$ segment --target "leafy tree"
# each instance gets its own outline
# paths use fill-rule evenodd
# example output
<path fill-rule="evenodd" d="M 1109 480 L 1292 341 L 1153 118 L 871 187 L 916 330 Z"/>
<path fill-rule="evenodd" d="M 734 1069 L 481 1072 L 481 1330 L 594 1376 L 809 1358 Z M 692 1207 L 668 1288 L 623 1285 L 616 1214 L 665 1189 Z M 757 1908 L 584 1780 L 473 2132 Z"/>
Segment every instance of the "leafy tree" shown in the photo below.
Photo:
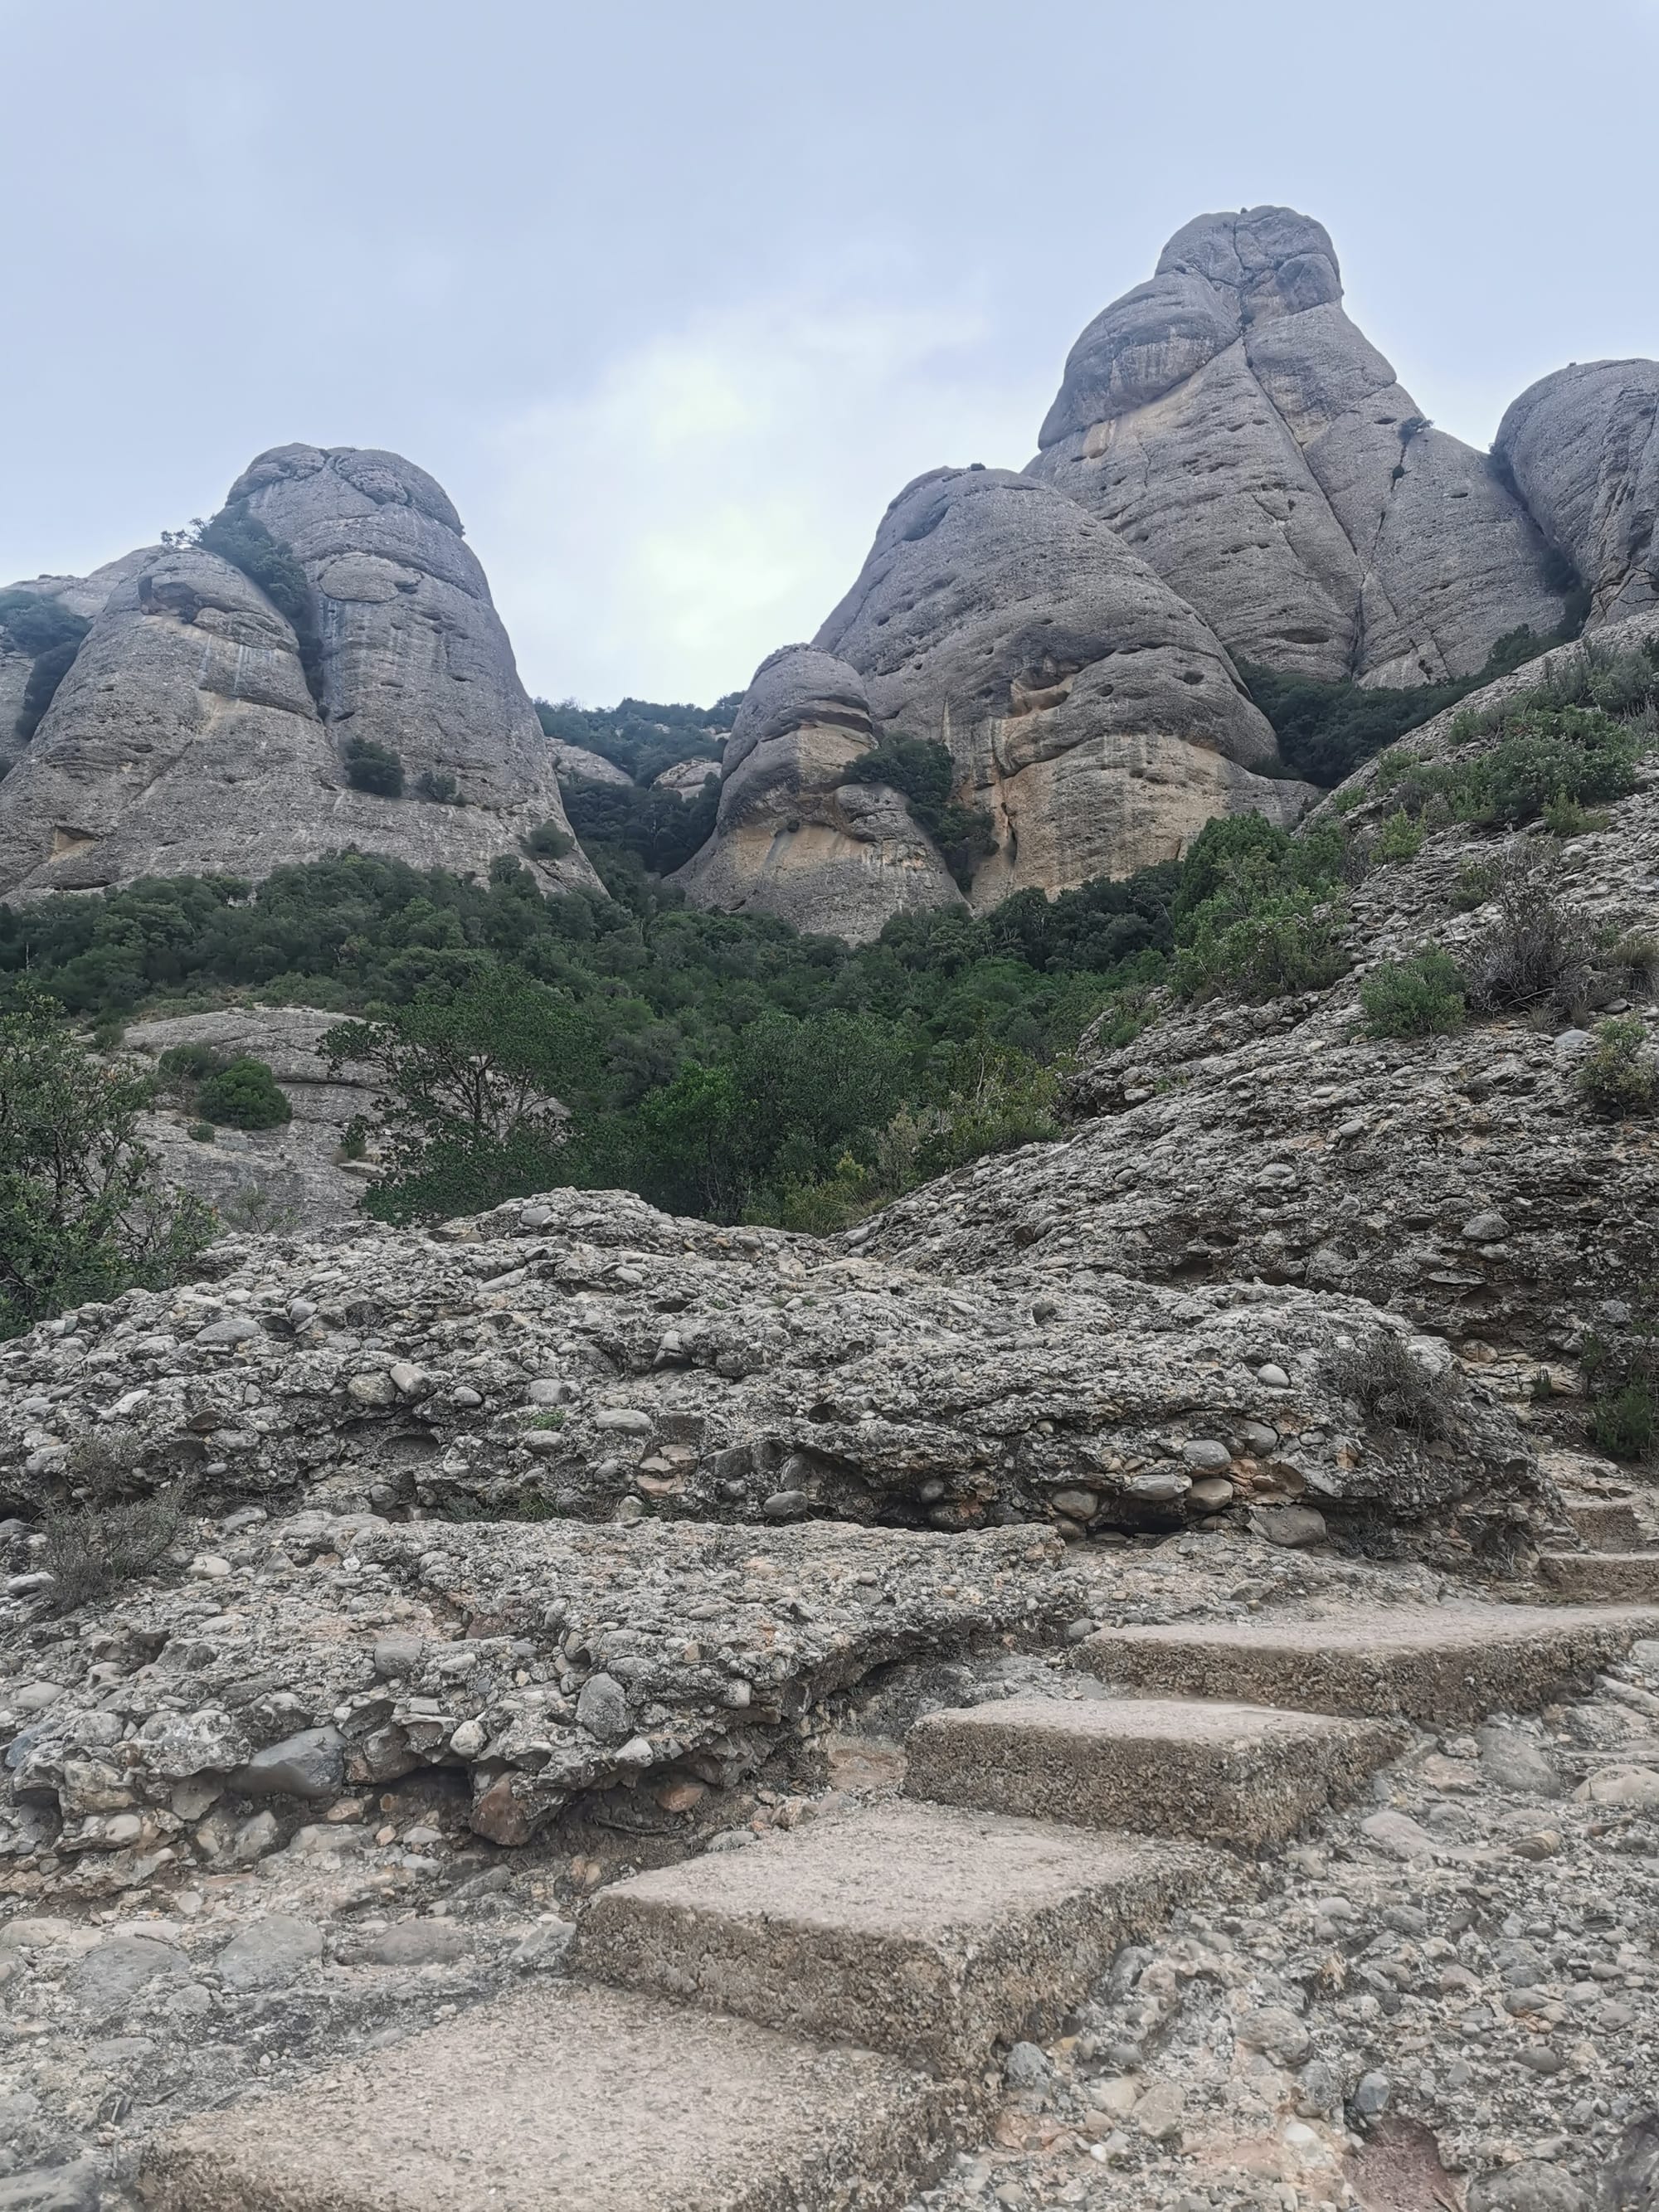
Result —
<path fill-rule="evenodd" d="M 665 877 L 692 857 L 713 831 L 719 798 L 719 768 L 711 762 L 703 788 L 689 802 L 672 789 L 617 785 L 580 778 L 570 779 L 562 788 L 566 812 L 579 841 L 599 867 L 609 855 L 630 859 L 651 874 Z"/>
<path fill-rule="evenodd" d="M 420 999 L 380 1020 L 338 1025 L 322 1037 L 319 1048 L 333 1066 L 364 1066 L 382 1094 L 371 1128 L 388 1173 L 368 1198 L 369 1209 L 390 1218 L 485 1207 L 507 1196 L 571 1182 L 576 1156 L 568 1154 L 572 1115 L 565 1097 L 592 1101 L 599 1069 L 599 1036 L 593 1024 L 568 998 L 522 976 L 498 970 L 478 975 L 445 996 Z"/>
<path fill-rule="evenodd" d="M 138 1120 L 153 1091 L 149 1079 L 97 1065 L 82 1052 L 53 1000 L 25 990 L 0 1015 L 0 1337 L 15 1335 L 75 1304 L 112 1297 L 131 1285 L 161 1286 L 176 1280 L 214 1232 L 213 1216 L 198 1200 L 161 1186 L 153 1157 L 137 1139 Z"/>
<path fill-rule="evenodd" d="M 624 699 L 611 709 L 583 709 L 570 700 L 556 703 L 539 699 L 533 702 L 545 735 L 595 753 L 623 769 L 639 786 L 648 786 L 664 769 L 688 760 L 705 759 L 717 769 L 724 734 L 730 730 L 743 695 L 734 691 L 708 708 Z"/>

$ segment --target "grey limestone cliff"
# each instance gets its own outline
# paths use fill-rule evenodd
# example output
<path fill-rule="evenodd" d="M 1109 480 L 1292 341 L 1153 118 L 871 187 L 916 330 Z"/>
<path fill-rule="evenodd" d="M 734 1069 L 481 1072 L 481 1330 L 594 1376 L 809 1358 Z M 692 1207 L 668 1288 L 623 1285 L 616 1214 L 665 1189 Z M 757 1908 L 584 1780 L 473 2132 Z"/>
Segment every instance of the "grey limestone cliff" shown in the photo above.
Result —
<path fill-rule="evenodd" d="M 1659 514 L 1659 362 L 1637 359 L 1571 365 L 1532 385 L 1507 409 L 1493 450 L 1553 544 L 1571 562 L 1589 591 L 1590 625 L 1632 617 L 1659 604 L 1659 549 L 1654 535 Z"/>
<path fill-rule="evenodd" d="M 1561 621 L 1562 593 L 1550 586 L 1547 546 L 1536 526 L 1487 458 L 1431 427 L 1386 361 L 1344 313 L 1337 255 L 1323 227 L 1286 208 L 1199 216 L 1169 241 L 1152 278 L 1105 308 L 1073 346 L 1031 471 L 1102 517 L 1195 606 L 1232 651 L 1249 659 L 1313 677 L 1407 686 L 1478 671 L 1498 636 L 1523 624 L 1543 635 Z"/>
<path fill-rule="evenodd" d="M 1175 855 L 1212 815 L 1253 809 L 1291 821 L 1311 795 L 1307 787 L 1274 776 L 1279 763 L 1271 727 L 1247 697 L 1227 654 L 1206 624 L 1123 541 L 1073 501 L 1019 473 L 975 469 L 936 471 L 908 485 L 886 513 L 858 581 L 822 628 L 815 643 L 860 671 L 881 726 L 945 744 L 956 762 L 959 794 L 991 814 L 999 847 L 974 878 L 976 906 L 1034 884 L 1050 892 Z"/>
<path fill-rule="evenodd" d="M 876 936 L 888 920 L 902 911 L 961 904 L 961 896 L 940 856 L 898 793 L 885 786 L 847 781 L 848 770 L 877 740 L 866 687 L 857 670 L 824 651 L 793 645 L 770 655 L 756 673 L 724 751 L 719 811 L 714 834 L 675 878 L 699 905 L 775 915 L 801 927 L 860 941 Z"/>
<path fill-rule="evenodd" d="M 260 458 L 232 489 L 232 509 L 252 514 L 299 556 L 314 587 L 322 645 L 318 699 L 292 623 L 240 569 L 199 546 L 148 550 L 84 580 L 49 579 L 71 611 L 88 611 L 93 625 L 39 730 L 0 787 L 0 895 L 99 887 L 149 875 L 227 872 L 258 878 L 276 866 L 349 848 L 480 874 L 501 854 L 524 858 L 551 885 L 594 883 L 580 852 L 532 860 L 523 841 L 544 823 L 568 834 L 554 767 L 479 569 L 447 498 L 428 476 L 394 456 L 289 447 Z M 400 757 L 408 794 L 396 800 L 354 788 L 346 774 L 347 750 L 356 738 L 380 744 Z M 450 778 L 459 803 L 442 804 L 419 795 L 422 776 Z"/>

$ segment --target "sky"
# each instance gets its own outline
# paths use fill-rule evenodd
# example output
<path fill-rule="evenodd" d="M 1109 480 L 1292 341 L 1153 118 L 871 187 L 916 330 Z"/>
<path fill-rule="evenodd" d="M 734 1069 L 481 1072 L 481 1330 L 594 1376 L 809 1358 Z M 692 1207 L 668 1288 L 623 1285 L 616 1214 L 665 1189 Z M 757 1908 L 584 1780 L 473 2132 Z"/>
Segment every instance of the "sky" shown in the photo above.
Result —
<path fill-rule="evenodd" d="M 1322 220 L 1340 250 L 1350 312 L 1434 421 L 1484 447 L 1514 395 L 1566 361 L 1659 353 L 1659 229 L 1650 184 L 1659 0 L 1399 0 L 1381 14 L 1319 0 L 225 0 L 215 9 L 137 9 L 131 0 L 0 0 L 4 301 L 0 315 L 0 579 L 85 570 L 214 507 L 255 452 L 292 441 L 394 448 L 433 472 L 459 505 L 533 693 L 600 705 L 624 695 L 704 702 L 744 684 L 764 653 L 812 632 L 855 576 L 885 504 L 914 475 L 941 464 L 1024 465 L 1073 337 L 1107 301 L 1150 275 L 1164 240 L 1195 213 L 1276 201 Z"/>

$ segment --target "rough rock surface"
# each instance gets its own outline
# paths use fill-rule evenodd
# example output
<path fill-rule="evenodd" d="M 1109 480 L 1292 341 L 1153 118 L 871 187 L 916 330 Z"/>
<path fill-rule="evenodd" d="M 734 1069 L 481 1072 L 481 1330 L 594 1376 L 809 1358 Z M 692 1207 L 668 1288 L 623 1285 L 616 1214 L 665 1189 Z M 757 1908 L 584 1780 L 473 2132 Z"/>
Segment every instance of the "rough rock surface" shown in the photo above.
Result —
<path fill-rule="evenodd" d="M 258 461 L 235 488 L 279 538 L 293 533 L 317 587 L 324 642 L 324 718 L 311 694 L 293 626 L 240 570 L 200 548 L 166 548 L 123 562 L 39 731 L 0 788 L 0 895 L 94 888 L 149 874 L 234 873 L 258 878 L 275 866 L 349 847 L 479 874 L 501 853 L 524 857 L 522 838 L 544 821 L 567 830 L 552 763 L 482 578 L 443 495 L 424 474 L 392 457 L 287 448 Z M 397 800 L 357 791 L 346 781 L 344 748 L 356 738 L 386 744 L 401 757 L 409 782 Z M 550 883 L 592 884 L 586 860 L 575 852 L 557 861 L 532 862 Z M 465 805 L 427 801 L 414 788 L 422 773 L 453 775 Z"/>
<path fill-rule="evenodd" d="M 1545 544 L 1536 526 L 1486 458 L 1431 426 L 1385 360 L 1345 316 L 1336 254 L 1322 227 L 1286 208 L 1198 217 L 1169 241 L 1152 278 L 1103 311 L 1074 345 L 1032 470 L 1097 514 L 1193 605 L 1231 651 L 1255 662 L 1318 678 L 1410 685 L 1478 670 L 1498 636 L 1523 623 L 1542 635 L 1561 622 L 1562 599 L 1545 582 Z"/>
<path fill-rule="evenodd" d="M 959 796 L 990 811 L 999 847 L 974 878 L 976 906 L 1033 884 L 1051 892 L 1173 856 L 1213 814 L 1255 810 L 1291 822 L 1312 795 L 1307 787 L 1272 777 L 1279 764 L 1275 740 L 1212 631 L 1139 557 L 1074 501 L 1011 471 L 938 470 L 908 485 L 888 509 L 860 578 L 817 634 L 817 647 L 853 665 L 866 681 L 870 708 L 881 728 L 945 743 L 957 763 Z"/>
<path fill-rule="evenodd" d="M 373 1113 L 380 1095 L 373 1086 L 354 1079 L 350 1065 L 335 1071 L 318 1052 L 319 1041 L 337 1018 L 307 1009 L 250 1006 L 128 1024 L 122 1048 L 154 1063 L 172 1047 L 204 1043 L 228 1060 L 246 1054 L 265 1061 L 289 1102 L 294 1115 L 289 1123 L 261 1131 L 216 1127 L 210 1141 L 190 1135 L 196 1117 L 165 1103 L 142 1122 L 141 1136 L 159 1158 L 166 1179 L 196 1192 L 218 1210 L 228 1224 L 244 1227 L 316 1227 L 352 1214 L 374 1169 L 371 1161 L 343 1161 L 338 1157 L 350 1122 Z"/>
<path fill-rule="evenodd" d="M 1334 1354 L 1392 1325 L 1362 1302 L 1262 1285 L 1161 1291 L 1109 1273 L 1008 1267 L 991 1281 L 945 1284 L 779 1232 L 725 1231 L 659 1214 L 627 1194 L 560 1193 L 454 1227 L 455 1242 L 385 1231 L 218 1247 L 216 1276 L 174 1294 L 139 1292 L 42 1328 L 0 1353 L 0 1498 L 27 1510 L 86 1480 L 78 1448 L 88 1436 L 146 1481 L 206 1465 L 221 1495 L 407 1510 L 777 1521 L 824 1516 L 957 1530 L 1038 1517 L 1067 1530 L 1176 1527 L 1233 1510 L 1266 1515 L 1298 1498 L 1358 1533 L 1392 1543 L 1413 1523 L 1425 1548 L 1451 1558 L 1517 1541 L 1546 1493 L 1521 1431 L 1478 1387 L 1445 1383 L 1449 1427 L 1437 1439 L 1369 1424 L 1330 1370 Z M 1444 1346 L 1414 1346 L 1431 1377 L 1447 1377 Z"/>
<path fill-rule="evenodd" d="M 1659 603 L 1659 546 L 1655 535 L 1659 516 L 1659 362 L 1638 359 L 1573 365 L 1539 380 L 1510 405 L 1493 447 L 1550 542 L 1569 557 L 1589 590 L 1591 625 L 1632 617 Z"/>
<path fill-rule="evenodd" d="M 969 1277 L 1018 1243 L 1034 1267 L 1107 1267 L 1169 1283 L 1294 1283 L 1366 1297 L 1456 1343 L 1565 1357 L 1590 1329 L 1626 1316 L 1632 1288 L 1659 1275 L 1659 1160 L 1648 1121 L 1598 1119 L 1575 1096 L 1572 1081 L 1589 1036 L 1566 1014 L 1480 1020 L 1454 1035 L 1390 1041 L 1364 1036 L 1358 990 L 1370 966 L 1433 942 L 1458 956 L 1493 922 L 1491 906 L 1458 913 L 1449 896 L 1470 865 L 1491 866 L 1508 848 L 1502 836 L 1455 827 L 1432 833 L 1415 859 L 1375 868 L 1351 894 L 1353 970 L 1326 992 L 1253 1007 L 1223 1002 L 1168 1012 L 1129 1045 L 1083 1061 L 1073 1086 L 1079 1127 L 1063 1145 L 981 1164 L 896 1202 L 858 1237 L 858 1249 L 952 1278 Z M 1635 795 L 1607 809 L 1607 827 L 1546 853 L 1554 841 L 1519 841 L 1553 865 L 1553 896 L 1607 936 L 1650 929 L 1659 866 L 1659 769 L 1648 764 Z M 1372 765 L 1350 783 L 1345 819 L 1360 836 L 1389 808 Z M 1409 735 L 1409 750 L 1426 758 L 1453 750 L 1454 712 Z M 1536 665 L 1472 697 L 1474 708 L 1538 684 Z M 1596 650 L 1659 635 L 1651 616 L 1601 634 Z"/>
<path fill-rule="evenodd" d="M 563 781 L 582 781 L 624 787 L 632 786 L 633 779 L 627 771 L 602 755 L 561 739 L 548 739 L 548 749 L 557 775 Z"/>
<path fill-rule="evenodd" d="M 1419 1738 L 1405 1759 L 1376 1776 L 1369 1802 L 1322 1820 L 1242 1909 L 1177 1912 L 1165 1934 L 1123 1949 L 1062 2039 L 1015 2047 L 990 2138 L 911 2212 L 1285 2212 L 1285 2207 L 1376 2207 L 1380 2212 L 1621 2212 L 1649 2203 L 1641 2187 L 1656 2169 L 1653 2051 L 1659 2044 L 1659 1868 L 1649 1806 L 1659 1796 L 1659 1644 L 1647 1643 L 1584 1694 L 1531 1717 Z"/>
<path fill-rule="evenodd" d="M 935 847 L 915 823 L 903 798 L 886 786 L 846 781 L 847 769 L 877 742 L 866 687 L 858 670 L 823 650 L 793 645 L 770 655 L 757 672 L 724 750 L 719 813 L 710 840 L 674 877 L 699 906 L 775 915 L 803 929 L 836 934 L 856 942 L 877 936 L 888 920 L 904 911 L 961 904 L 961 896 Z"/>

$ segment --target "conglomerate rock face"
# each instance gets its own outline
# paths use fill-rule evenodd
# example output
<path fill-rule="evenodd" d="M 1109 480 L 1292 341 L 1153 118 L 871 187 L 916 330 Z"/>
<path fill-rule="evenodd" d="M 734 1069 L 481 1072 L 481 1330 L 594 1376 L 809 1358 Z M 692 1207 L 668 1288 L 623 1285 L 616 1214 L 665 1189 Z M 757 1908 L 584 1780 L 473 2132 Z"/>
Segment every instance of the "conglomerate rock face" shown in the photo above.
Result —
<path fill-rule="evenodd" d="M 1529 1449 L 1510 1416 L 1455 1381 L 1444 1346 L 1413 1342 L 1426 1383 L 1444 1385 L 1445 1426 L 1433 1436 L 1376 1424 L 1352 1400 L 1343 1356 L 1404 1328 L 1362 1302 L 1261 1285 L 1159 1290 L 1104 1271 L 1023 1268 L 1018 1234 L 982 1279 L 945 1283 L 776 1231 L 724 1231 L 661 1215 L 623 1194 L 562 1193 L 459 1225 L 455 1241 L 387 1231 L 219 1248 L 220 1275 L 179 1292 L 139 1292 L 39 1329 L 0 1355 L 0 1502 L 33 1513 L 88 1480 L 83 1441 L 146 1484 L 193 1468 L 224 1497 L 454 1513 L 791 1522 L 820 1516 L 955 1531 L 1037 1519 L 1064 1529 L 1169 1529 L 1232 1511 L 1267 1514 L 1292 1503 L 1343 1521 L 1359 1540 L 1420 1543 L 1450 1557 L 1519 1534 L 1543 1493 Z"/>
<path fill-rule="evenodd" d="M 293 624 L 240 569 L 199 547 L 161 548 L 112 565 L 82 591 L 53 589 L 71 612 L 88 611 L 93 625 L 33 738 L 0 787 L 0 896 L 95 888 L 150 874 L 232 873 L 258 878 L 276 866 L 350 848 L 479 874 L 501 854 L 523 859 L 550 884 L 591 885 L 595 879 L 580 853 L 545 860 L 526 852 L 524 839 L 544 823 L 568 835 L 553 760 L 521 684 L 483 577 L 445 495 L 426 474 L 393 455 L 288 447 L 260 458 L 233 488 L 230 506 L 246 509 L 298 555 L 316 591 L 322 647 L 320 700 L 313 696 Z M 353 787 L 347 754 L 356 740 L 393 751 L 404 769 L 405 796 L 392 799 Z M 447 779 L 453 804 L 422 796 L 421 779 Z"/>
<path fill-rule="evenodd" d="M 897 913 L 963 903 L 944 861 L 898 793 L 887 786 L 848 780 L 848 770 L 877 742 L 866 686 L 857 669 L 821 650 L 793 645 L 770 655 L 756 673 L 724 750 L 717 824 L 708 842 L 675 877 L 698 905 L 775 915 L 804 930 L 829 933 L 857 943 L 873 937 Z"/>
<path fill-rule="evenodd" d="M 1030 885 L 1053 891 L 1173 856 L 1215 814 L 1255 810 L 1291 822 L 1313 795 L 1307 787 L 1272 775 L 1280 764 L 1272 730 L 1245 694 L 1228 656 L 1205 623 L 1125 544 L 1073 501 L 1008 470 L 940 470 L 915 480 L 890 505 L 858 581 L 817 633 L 817 646 L 858 670 L 880 727 L 943 743 L 953 756 L 960 795 L 990 813 L 998 849 L 975 875 L 973 898 L 981 906 Z"/>
<path fill-rule="evenodd" d="M 1552 544 L 1570 559 L 1589 591 L 1590 626 L 1637 615 L 1659 602 L 1659 362 L 1638 359 L 1572 365 L 1540 380 L 1511 404 L 1500 425 L 1494 450 Z"/>
<path fill-rule="evenodd" d="M 1494 896 L 1502 865 L 1529 865 L 1543 876 L 1558 911 L 1605 943 L 1650 933 L 1659 865 L 1659 773 L 1645 764 L 1636 793 L 1607 809 L 1606 825 L 1564 844 L 1451 827 L 1434 832 L 1413 860 L 1375 867 L 1350 895 L 1352 971 L 1328 990 L 1253 1006 L 1224 1001 L 1167 1012 L 1127 1046 L 1083 1057 L 1071 1091 L 1079 1127 L 1064 1145 L 980 1165 L 895 1202 L 858 1237 L 858 1249 L 953 1280 L 992 1266 L 1015 1244 L 1034 1267 L 1106 1267 L 1170 1284 L 1285 1283 L 1365 1297 L 1450 1341 L 1571 1358 L 1587 1333 L 1623 1326 L 1643 1285 L 1659 1277 L 1659 1162 L 1648 1121 L 1598 1118 L 1578 1097 L 1574 1082 L 1591 1036 L 1571 1014 L 1545 1005 L 1444 1035 L 1398 1040 L 1367 1036 L 1358 994 L 1368 969 L 1434 944 L 1465 963 L 1498 919 L 1492 899 L 1468 908 L 1462 888 L 1477 868 Z M 1395 803 L 1373 763 L 1345 787 L 1345 823 L 1361 842 Z M 1560 650 L 1553 664 L 1659 639 L 1659 618 L 1649 615 Z M 1412 754 L 1431 760 L 1493 741 L 1459 738 L 1455 709 L 1406 739 Z M 1534 665 L 1470 697 L 1474 711 L 1535 688 L 1545 671 Z M 1659 1004 L 1637 1004 L 1651 1030 L 1659 1023 Z"/>
<path fill-rule="evenodd" d="M 1311 677 L 1413 685 L 1479 670 L 1498 636 L 1524 623 L 1541 635 L 1561 622 L 1563 597 L 1547 582 L 1547 549 L 1536 524 L 1485 457 L 1431 427 L 1386 361 L 1344 314 L 1336 254 L 1322 226 L 1286 208 L 1199 216 L 1169 241 L 1153 277 L 1103 310 L 1073 346 L 1032 471 L 1099 516 L 1194 606 L 1236 655 Z"/>

